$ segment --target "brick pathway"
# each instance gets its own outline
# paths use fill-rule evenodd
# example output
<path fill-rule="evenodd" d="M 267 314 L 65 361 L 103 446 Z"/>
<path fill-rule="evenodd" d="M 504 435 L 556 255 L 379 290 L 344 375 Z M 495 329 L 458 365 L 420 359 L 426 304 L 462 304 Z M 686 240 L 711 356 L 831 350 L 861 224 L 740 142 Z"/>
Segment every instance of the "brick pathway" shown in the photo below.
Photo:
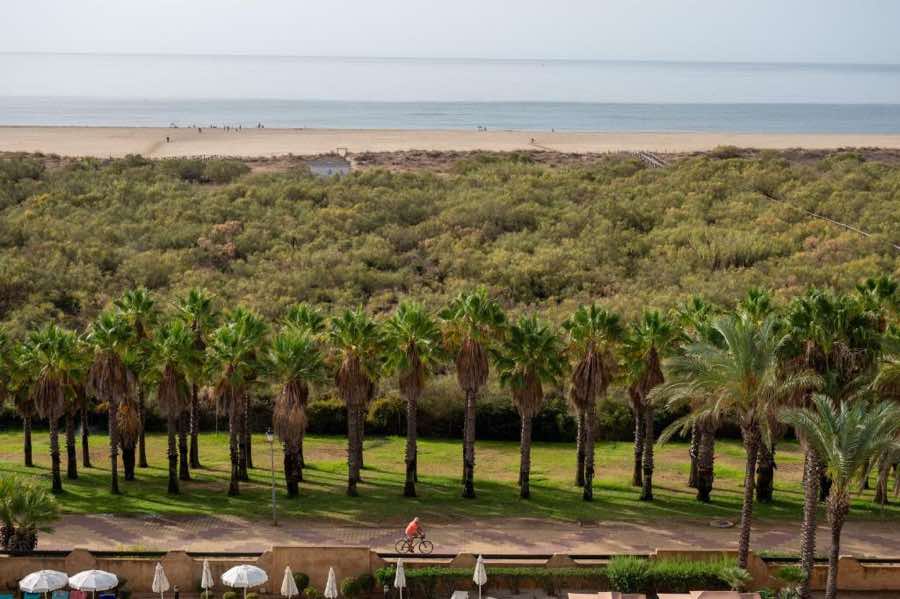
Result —
<path fill-rule="evenodd" d="M 290 520 L 273 528 L 268 522 L 229 516 L 155 516 L 67 515 L 56 525 L 54 533 L 40 535 L 40 549 L 70 549 L 74 547 L 109 550 L 158 550 L 183 549 L 192 551 L 255 552 L 263 551 L 274 545 L 304 544 L 363 545 L 390 552 L 401 531 L 396 527 L 358 527 L 305 520 Z M 425 522 L 429 538 L 435 542 L 435 553 L 519 553 L 549 554 L 554 552 L 584 554 L 645 553 L 657 548 L 736 548 L 737 528 L 720 529 L 712 527 L 708 521 L 675 520 L 660 522 L 607 521 L 585 526 L 565 522 L 525 519 L 485 519 L 430 526 Z M 842 553 L 859 557 L 900 557 L 900 523 L 889 521 L 851 521 L 845 526 L 842 539 Z M 758 522 L 753 529 L 752 547 L 758 551 L 796 551 L 799 543 L 799 524 L 794 522 L 769 522 Z M 823 524 L 818 532 L 819 552 L 826 552 L 829 544 L 828 528 Z"/>

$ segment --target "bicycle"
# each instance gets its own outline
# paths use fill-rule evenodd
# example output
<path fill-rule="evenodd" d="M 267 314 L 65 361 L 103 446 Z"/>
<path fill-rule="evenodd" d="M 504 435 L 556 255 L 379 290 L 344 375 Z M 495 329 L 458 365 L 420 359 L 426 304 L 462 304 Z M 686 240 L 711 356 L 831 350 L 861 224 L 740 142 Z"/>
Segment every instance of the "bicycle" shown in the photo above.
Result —
<path fill-rule="evenodd" d="M 431 554 L 434 548 L 434 546 L 432 542 L 426 539 L 424 535 L 417 535 L 411 538 L 409 538 L 404 536 L 395 543 L 395 549 L 397 553 L 405 553 L 414 554 L 417 550 L 421 554 Z"/>

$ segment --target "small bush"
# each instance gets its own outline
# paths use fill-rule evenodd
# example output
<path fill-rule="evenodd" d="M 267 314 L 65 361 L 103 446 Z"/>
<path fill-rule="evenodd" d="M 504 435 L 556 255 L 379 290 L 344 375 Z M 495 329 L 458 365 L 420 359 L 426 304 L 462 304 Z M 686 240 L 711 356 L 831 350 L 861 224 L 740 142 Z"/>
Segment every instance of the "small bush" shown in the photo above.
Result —
<path fill-rule="evenodd" d="M 629 556 L 613 558 L 607 567 L 606 572 L 611 588 L 615 591 L 626 593 L 645 592 L 649 587 L 649 560 Z"/>
<path fill-rule="evenodd" d="M 390 394 L 379 398 L 372 402 L 367 414 L 366 423 L 373 434 L 389 434 L 399 435 L 403 433 L 405 428 L 406 402 L 398 396 Z"/>
<path fill-rule="evenodd" d="M 250 168 L 242 162 L 234 160 L 211 160 L 206 163 L 203 172 L 203 179 L 207 182 L 218 184 L 226 184 L 249 172 Z"/>
<path fill-rule="evenodd" d="M 368 594 L 373 588 L 375 578 L 370 574 L 363 574 L 356 577 L 349 577 L 344 579 L 341 583 L 340 587 L 341 595 L 349 599 L 354 599 Z"/>
<path fill-rule="evenodd" d="M 302 592 L 305 599 L 323 599 L 324 595 L 319 591 L 315 588 L 311 586 L 307 586 Z"/>
<path fill-rule="evenodd" d="M 308 575 L 304 573 L 300 572 L 293 573 L 293 578 L 298 590 L 305 590 L 309 585 L 310 580 Z"/>
<path fill-rule="evenodd" d="M 238 597 L 237 593 L 233 591 L 227 591 L 222 594 L 222 599 L 237 599 Z"/>
<path fill-rule="evenodd" d="M 254 592 L 248 592 L 246 596 L 246 599 L 258 599 L 258 594 Z"/>
<path fill-rule="evenodd" d="M 725 570 L 734 566 L 730 560 L 708 561 L 666 560 L 649 560 L 627 556 L 612 558 L 606 570 L 612 590 L 625 593 L 670 592 L 687 592 L 693 589 L 722 590 L 727 589 L 729 585 L 725 579 Z"/>
<path fill-rule="evenodd" d="M 308 422 L 308 432 L 315 434 L 336 434 L 341 435 L 346 433 L 346 408 L 343 402 L 338 399 L 330 398 L 310 402 L 307 408 Z"/>

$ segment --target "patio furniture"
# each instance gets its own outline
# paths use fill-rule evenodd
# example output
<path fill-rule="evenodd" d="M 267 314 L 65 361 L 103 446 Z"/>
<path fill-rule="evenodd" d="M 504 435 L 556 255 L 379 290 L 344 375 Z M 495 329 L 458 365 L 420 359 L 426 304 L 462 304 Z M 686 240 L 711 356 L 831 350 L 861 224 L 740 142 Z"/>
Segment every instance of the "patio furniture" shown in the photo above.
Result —
<path fill-rule="evenodd" d="M 450 599 L 469 599 L 469 595 L 468 591 L 454 591 L 452 594 Z"/>

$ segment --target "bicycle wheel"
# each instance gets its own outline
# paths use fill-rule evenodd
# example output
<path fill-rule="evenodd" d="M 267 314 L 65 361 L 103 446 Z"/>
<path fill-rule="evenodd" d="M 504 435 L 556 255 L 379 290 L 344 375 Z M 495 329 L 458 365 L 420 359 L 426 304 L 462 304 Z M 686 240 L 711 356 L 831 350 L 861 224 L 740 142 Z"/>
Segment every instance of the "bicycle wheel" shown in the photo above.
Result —
<path fill-rule="evenodd" d="M 423 540 L 419 543 L 418 548 L 419 552 L 423 554 L 431 554 L 434 548 L 434 546 L 432 542 L 428 540 Z"/>
<path fill-rule="evenodd" d="M 395 549 L 397 553 L 408 553 L 412 552 L 412 548 L 408 539 L 402 538 L 395 543 Z"/>

